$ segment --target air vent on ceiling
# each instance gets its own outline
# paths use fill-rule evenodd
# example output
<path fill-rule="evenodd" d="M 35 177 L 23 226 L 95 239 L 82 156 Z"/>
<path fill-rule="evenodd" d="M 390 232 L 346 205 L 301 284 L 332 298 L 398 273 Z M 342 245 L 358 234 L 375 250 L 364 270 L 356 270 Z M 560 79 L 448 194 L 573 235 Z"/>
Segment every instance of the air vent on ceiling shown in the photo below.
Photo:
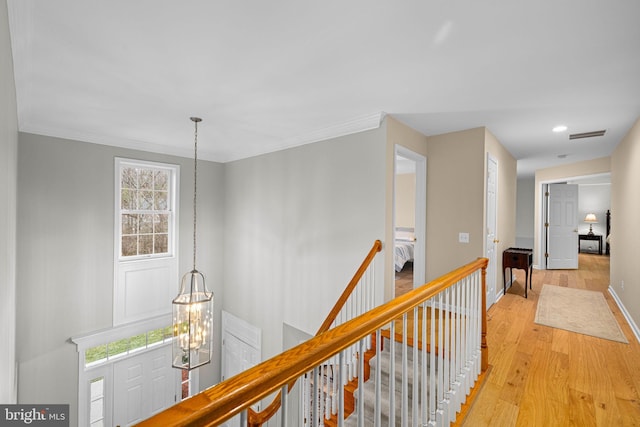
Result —
<path fill-rule="evenodd" d="M 570 133 L 569 138 L 570 140 L 577 139 L 588 138 L 602 136 L 605 134 L 606 130 L 599 130 L 597 131 L 588 132 L 571 134 Z"/>

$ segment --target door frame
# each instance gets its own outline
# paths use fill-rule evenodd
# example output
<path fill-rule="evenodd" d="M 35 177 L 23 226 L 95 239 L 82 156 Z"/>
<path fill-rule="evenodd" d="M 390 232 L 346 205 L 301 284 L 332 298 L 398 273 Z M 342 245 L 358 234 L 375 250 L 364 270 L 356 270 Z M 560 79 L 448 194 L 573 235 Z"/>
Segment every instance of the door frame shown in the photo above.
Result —
<path fill-rule="evenodd" d="M 489 166 L 490 162 L 495 163 L 496 167 L 494 203 L 492 207 L 494 211 L 494 217 L 495 223 L 493 224 L 494 232 L 493 243 L 494 249 L 493 260 L 490 259 L 487 274 L 487 278 L 493 276 L 493 286 L 487 286 L 486 292 L 487 294 L 486 306 L 487 310 L 497 301 L 497 291 L 499 279 L 498 258 L 498 254 L 497 250 L 499 241 L 498 230 L 498 211 L 499 189 L 499 162 L 497 158 L 487 151 L 486 165 L 487 171 L 485 179 L 485 201 L 486 205 L 485 210 L 485 232 L 483 232 L 485 257 L 489 257 L 489 247 L 487 230 L 489 230 L 489 216 L 487 213 L 490 208 L 488 201 L 489 187 Z"/>
<path fill-rule="evenodd" d="M 543 186 L 543 201 L 544 211 L 543 216 L 545 216 L 543 226 L 544 243 L 545 251 L 544 263 L 545 269 L 579 269 L 578 252 L 579 243 L 578 236 L 578 220 L 577 216 L 579 203 L 579 184 L 569 184 L 565 182 L 560 183 L 548 183 Z M 575 206 L 574 225 L 569 228 L 573 228 L 573 236 L 577 241 L 572 245 L 576 252 L 571 251 L 575 256 L 575 266 L 563 264 L 559 267 L 558 266 L 550 267 L 549 262 L 550 245 L 551 235 L 550 230 L 552 225 L 551 222 L 551 194 L 557 194 L 550 191 L 552 185 L 562 186 L 563 185 L 569 186 L 570 185 L 575 187 Z M 558 234 L 554 234 L 554 236 L 558 236 Z"/>
<path fill-rule="evenodd" d="M 113 382 L 114 374 L 113 365 L 118 362 L 145 352 L 149 352 L 162 347 L 171 346 L 171 338 L 167 338 L 161 342 L 147 346 L 147 348 L 110 358 L 87 365 L 86 360 L 86 349 L 117 341 L 121 339 L 133 337 L 139 334 L 166 327 L 172 325 L 172 319 L 170 315 L 163 315 L 157 317 L 114 327 L 71 338 L 71 342 L 75 344 L 78 355 L 77 365 L 78 369 L 78 380 L 77 413 L 79 425 L 89 425 L 90 407 L 90 385 L 92 380 L 103 377 L 105 381 L 103 390 L 104 402 L 103 410 L 105 419 L 105 425 L 112 425 L 114 411 L 118 409 L 114 407 L 114 387 Z M 175 382 L 175 396 L 181 396 L 181 379 L 176 369 Z M 196 387 L 198 382 L 198 370 L 194 370 L 190 372 L 190 383 Z"/>
<path fill-rule="evenodd" d="M 393 175 L 393 216 L 392 233 L 393 241 L 395 242 L 396 219 L 395 216 L 396 194 L 395 186 L 396 184 L 396 161 L 399 156 L 409 159 L 415 163 L 415 174 L 416 178 L 415 195 L 415 215 L 414 234 L 416 238 L 414 245 L 414 256 L 413 287 L 415 288 L 426 283 L 427 272 L 426 251 L 426 214 L 427 192 L 427 157 L 414 151 L 406 147 L 395 143 L 394 150 Z M 393 271 L 393 257 L 391 257 L 391 267 Z M 394 287 L 394 296 L 395 294 L 395 285 Z"/>
<path fill-rule="evenodd" d="M 545 203 L 545 184 L 565 183 L 569 181 L 604 175 L 611 175 L 611 171 L 599 172 L 586 172 L 579 175 L 569 176 L 561 176 L 539 181 L 536 179 L 534 193 L 536 198 L 535 207 L 537 218 L 535 222 L 538 229 L 534 234 L 534 247 L 538 250 L 534 255 L 534 269 L 546 269 L 545 249 L 545 211 L 546 207 Z"/>
<path fill-rule="evenodd" d="M 245 351 L 257 359 L 254 365 L 258 363 L 262 360 L 262 330 L 242 319 L 226 311 L 222 310 L 221 315 L 221 334 L 222 338 L 221 359 L 221 379 L 226 380 L 225 376 L 229 363 L 227 359 L 227 346 L 226 342 L 227 336 L 232 336 L 243 344 Z M 242 425 L 242 414 L 239 414 L 225 421 L 223 425 L 229 427 Z M 255 411 L 260 411 L 260 402 L 252 406 Z M 230 375 L 236 375 L 239 372 L 235 372 Z"/>

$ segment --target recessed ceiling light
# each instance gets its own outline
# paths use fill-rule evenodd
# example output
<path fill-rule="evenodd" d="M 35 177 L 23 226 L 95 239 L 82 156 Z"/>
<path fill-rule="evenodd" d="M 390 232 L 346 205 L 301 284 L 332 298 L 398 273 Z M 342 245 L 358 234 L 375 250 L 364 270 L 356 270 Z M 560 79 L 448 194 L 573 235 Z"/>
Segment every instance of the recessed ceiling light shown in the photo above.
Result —
<path fill-rule="evenodd" d="M 563 125 L 558 125 L 553 128 L 552 131 L 557 133 L 566 131 L 568 129 L 567 126 Z"/>

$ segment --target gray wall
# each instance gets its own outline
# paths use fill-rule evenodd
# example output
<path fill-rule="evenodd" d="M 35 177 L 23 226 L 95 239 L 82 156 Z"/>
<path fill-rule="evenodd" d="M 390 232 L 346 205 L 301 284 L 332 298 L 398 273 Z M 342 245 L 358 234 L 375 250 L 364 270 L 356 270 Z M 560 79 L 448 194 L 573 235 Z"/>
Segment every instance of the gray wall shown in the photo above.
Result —
<path fill-rule="evenodd" d="M 535 179 L 531 177 L 529 178 L 521 178 L 517 180 L 517 196 L 516 219 L 516 247 L 533 248 L 534 242 L 534 223 L 535 201 Z"/>
<path fill-rule="evenodd" d="M 15 277 L 16 251 L 16 195 L 17 149 L 18 136 L 17 129 L 17 110 L 12 58 L 8 21 L 6 0 L 0 0 L 0 77 L 0 136 L 0 324 L 0 379 L 0 403 L 16 403 L 15 348 L 15 333 L 16 319 L 15 299 L 16 285 Z"/>
<path fill-rule="evenodd" d="M 21 133 L 19 137 L 18 162 L 17 280 L 20 285 L 17 291 L 17 356 L 19 364 L 19 401 L 31 403 L 71 403 L 72 426 L 77 423 L 77 355 L 75 346 L 67 341 L 71 337 L 111 327 L 113 308 L 114 189 L 114 156 L 177 164 L 181 165 L 179 233 L 179 275 L 192 268 L 192 234 L 193 160 L 67 140 Z M 207 275 L 209 288 L 217 294 L 215 313 L 219 325 L 222 289 L 222 278 L 223 170 L 223 165 L 204 161 L 199 163 L 198 212 L 198 268 Z M 201 383 L 210 385 L 219 378 L 219 365 L 213 364 L 201 371 Z M 216 337 L 216 360 L 219 360 L 219 337 Z"/>
<path fill-rule="evenodd" d="M 373 130 L 226 164 L 225 208 L 226 216 L 224 310 L 263 329 L 263 358 L 271 357 L 282 350 L 282 326 L 284 322 L 313 336 L 318 328 L 376 239 L 384 240 L 385 224 L 385 128 Z"/>
<path fill-rule="evenodd" d="M 222 308 L 262 328 L 265 358 L 282 350 L 283 322 L 313 334 L 376 239 L 384 238 L 385 129 L 381 129 L 223 165 L 209 162 L 199 163 L 198 200 L 198 268 L 207 275 L 207 284 L 215 293 L 216 325 Z M 18 167 L 17 280 L 21 284 L 17 292 L 19 385 L 19 401 L 33 403 L 71 403 L 72 426 L 77 424 L 77 352 L 68 338 L 111 327 L 113 307 L 113 244 L 114 156 L 181 164 L 180 215 L 180 274 L 190 268 L 192 245 L 192 160 L 88 143 L 21 133 L 19 137 Z M 220 379 L 219 362 L 200 370 L 200 387 L 210 386 Z M 217 335 L 214 358 L 220 362 L 220 341 Z"/>
<path fill-rule="evenodd" d="M 593 213 L 596 215 L 598 222 L 593 224 L 593 233 L 603 235 L 606 239 L 606 211 L 610 209 L 611 203 L 611 183 L 604 183 L 600 184 L 579 184 L 579 188 L 578 227 L 581 234 L 589 232 L 589 224 L 583 221 L 588 213 Z"/>

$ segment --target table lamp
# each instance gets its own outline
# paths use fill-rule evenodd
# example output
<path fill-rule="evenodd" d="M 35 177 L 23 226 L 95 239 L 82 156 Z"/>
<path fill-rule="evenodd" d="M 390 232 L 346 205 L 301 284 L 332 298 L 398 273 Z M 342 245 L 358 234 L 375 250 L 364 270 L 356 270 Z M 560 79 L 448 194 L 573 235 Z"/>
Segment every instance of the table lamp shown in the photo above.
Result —
<path fill-rule="evenodd" d="M 593 223 L 597 223 L 597 219 L 595 215 L 596 214 L 591 213 L 587 214 L 584 220 L 584 222 L 591 224 L 590 225 L 590 226 L 588 234 L 589 236 L 593 236 L 594 234 L 592 229 L 592 225 Z"/>

